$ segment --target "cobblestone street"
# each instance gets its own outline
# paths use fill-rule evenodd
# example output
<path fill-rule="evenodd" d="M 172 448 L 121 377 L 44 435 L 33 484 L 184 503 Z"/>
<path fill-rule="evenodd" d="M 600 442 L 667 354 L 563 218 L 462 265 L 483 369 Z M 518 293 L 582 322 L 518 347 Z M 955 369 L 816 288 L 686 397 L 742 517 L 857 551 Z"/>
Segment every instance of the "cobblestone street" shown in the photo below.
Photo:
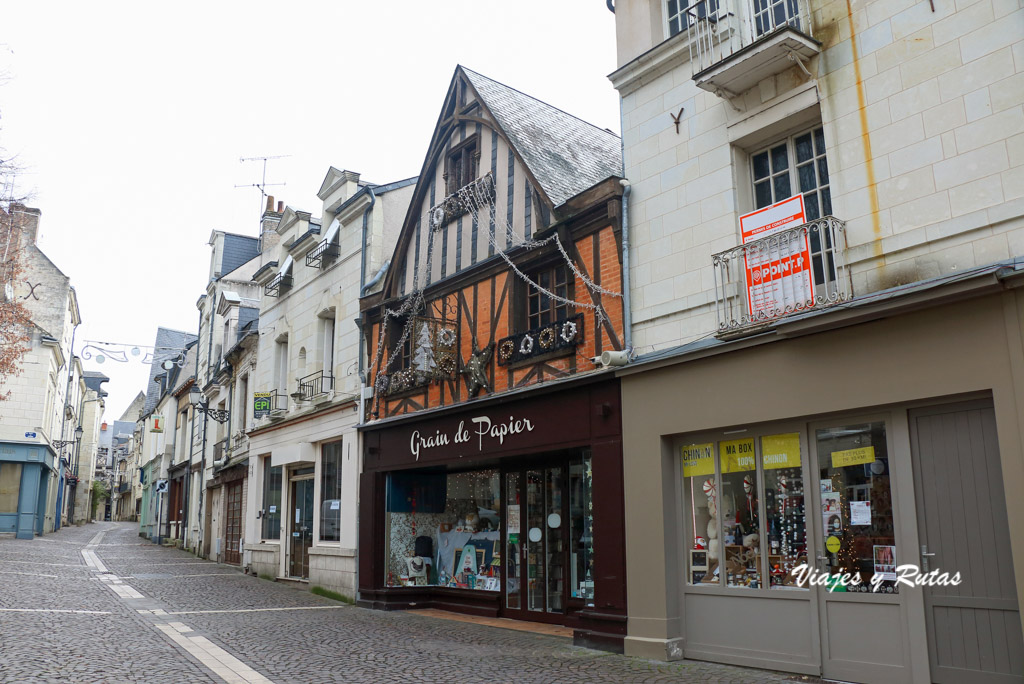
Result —
<path fill-rule="evenodd" d="M 567 639 L 427 617 L 410 613 L 370 611 L 349 606 L 277 583 L 257 579 L 181 551 L 158 547 L 137 537 L 137 526 L 125 523 L 96 523 L 31 540 L 0 539 L 0 682 L 417 682 L 748 682 L 809 681 L 805 678 L 707 663 L 658 663 L 574 647 Z"/>

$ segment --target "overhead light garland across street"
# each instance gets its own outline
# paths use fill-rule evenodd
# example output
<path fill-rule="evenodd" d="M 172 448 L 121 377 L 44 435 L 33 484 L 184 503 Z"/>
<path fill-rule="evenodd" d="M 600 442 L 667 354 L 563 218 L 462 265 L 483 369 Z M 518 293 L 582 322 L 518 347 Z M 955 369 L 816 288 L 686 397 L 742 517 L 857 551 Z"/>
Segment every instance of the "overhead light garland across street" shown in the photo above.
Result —
<path fill-rule="evenodd" d="M 98 364 L 102 364 L 109 360 L 119 363 L 126 363 L 136 360 L 144 364 L 150 364 L 157 360 L 161 362 L 161 367 L 165 370 L 169 370 L 175 366 L 184 367 L 186 349 L 179 347 L 159 347 L 148 345 L 87 340 L 80 352 L 81 358 L 86 361 L 93 360 Z"/>

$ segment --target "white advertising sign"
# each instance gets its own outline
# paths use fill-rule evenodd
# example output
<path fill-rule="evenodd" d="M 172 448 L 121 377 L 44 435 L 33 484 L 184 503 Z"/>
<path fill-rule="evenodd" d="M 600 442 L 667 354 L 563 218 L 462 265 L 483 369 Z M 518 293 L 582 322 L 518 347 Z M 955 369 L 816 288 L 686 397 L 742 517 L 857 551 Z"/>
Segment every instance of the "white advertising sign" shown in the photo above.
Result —
<path fill-rule="evenodd" d="M 752 317 L 761 312 L 769 313 L 807 302 L 813 295 L 813 277 L 809 236 L 796 234 L 791 237 L 766 242 L 763 249 L 751 248 L 745 254 L 745 276 L 749 310 Z M 806 222 L 802 195 L 797 195 L 740 217 L 742 243 L 746 244 L 765 239 Z"/>

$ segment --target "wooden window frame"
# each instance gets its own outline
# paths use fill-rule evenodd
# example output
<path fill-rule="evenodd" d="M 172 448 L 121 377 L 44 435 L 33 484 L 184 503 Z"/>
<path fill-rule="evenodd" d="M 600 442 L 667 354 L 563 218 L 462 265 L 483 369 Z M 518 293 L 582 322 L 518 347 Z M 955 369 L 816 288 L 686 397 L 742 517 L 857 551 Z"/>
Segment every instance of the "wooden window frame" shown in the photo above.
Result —
<path fill-rule="evenodd" d="M 472 182 L 479 176 L 479 164 L 480 156 L 479 135 L 474 135 L 460 143 L 448 152 L 445 159 L 445 179 L 446 195 L 451 195 Z"/>
<path fill-rule="evenodd" d="M 517 298 L 519 303 L 516 319 L 517 327 L 523 330 L 529 330 L 546 326 L 575 314 L 575 307 L 553 300 L 527 283 L 521 283 L 521 296 Z M 550 262 L 526 271 L 527 276 L 533 283 L 573 301 L 575 279 L 566 263 Z M 559 274 L 564 275 L 564 290 L 559 292 L 557 278 Z M 537 303 L 536 312 L 532 311 L 534 302 Z M 542 276 L 549 276 L 546 282 Z M 548 318 L 544 319 L 544 314 L 548 314 Z"/>

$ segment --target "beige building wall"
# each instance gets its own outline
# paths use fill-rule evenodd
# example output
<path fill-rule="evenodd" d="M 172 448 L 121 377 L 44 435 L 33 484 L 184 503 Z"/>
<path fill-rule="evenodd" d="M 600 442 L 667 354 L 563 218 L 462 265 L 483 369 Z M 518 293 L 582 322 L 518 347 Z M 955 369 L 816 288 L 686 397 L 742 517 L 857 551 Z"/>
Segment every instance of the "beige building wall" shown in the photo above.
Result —
<path fill-rule="evenodd" d="M 621 0 L 616 6 L 619 69 L 610 76 L 621 95 L 626 175 L 633 185 L 630 209 L 634 344 L 641 352 L 691 340 L 715 331 L 713 254 L 739 245 L 738 216 L 753 209 L 750 155 L 792 133 L 823 125 L 834 215 L 846 223 L 846 261 L 851 269 L 854 296 L 995 262 L 1024 252 L 1024 10 L 1016 1 L 936 2 L 934 13 L 928 3 L 905 0 L 800 0 L 810 11 L 813 37 L 821 43 L 820 54 L 806 62 L 810 77 L 795 64 L 729 100 L 695 86 L 686 32 L 669 39 L 665 0 Z"/>
<path fill-rule="evenodd" d="M 772 423 L 796 431 L 823 419 L 880 415 L 886 421 L 892 442 L 894 471 L 893 501 L 897 511 L 896 552 L 906 559 L 916 559 L 919 550 L 907 410 L 916 405 L 989 397 L 994 403 L 1013 562 L 1017 588 L 1024 586 L 1024 532 L 1012 522 L 1024 519 L 1024 503 L 1017 494 L 1024 482 L 1024 301 L 1019 289 L 988 288 L 963 302 L 964 292 L 924 309 L 893 311 L 857 325 L 835 321 L 807 334 L 767 336 L 622 371 L 627 541 L 627 558 L 643 557 L 643 564 L 630 564 L 627 576 L 630 612 L 626 653 L 673 660 L 704 640 L 703 627 L 732 619 L 722 607 L 732 600 L 732 609 L 745 615 L 743 635 L 729 642 L 737 649 L 728 662 L 815 673 L 821 660 L 817 610 L 798 607 L 808 594 L 771 606 L 778 594 L 745 597 L 727 589 L 717 597 L 686 592 L 680 455 L 672 444 L 674 436 L 741 429 Z M 880 652 L 859 654 L 868 662 L 895 661 L 900 675 L 887 681 L 929 682 L 922 590 L 901 588 L 899 603 L 852 619 L 852 624 L 871 615 L 869 631 L 880 638 L 864 639 L 862 643 L 884 642 Z M 724 655 L 690 652 L 690 657 L 718 660 Z M 885 340 L 885 354 L 878 353 L 879 340 Z M 744 378 L 742 385 L 729 385 L 734 378 Z M 860 642 L 846 644 L 854 651 Z"/>

